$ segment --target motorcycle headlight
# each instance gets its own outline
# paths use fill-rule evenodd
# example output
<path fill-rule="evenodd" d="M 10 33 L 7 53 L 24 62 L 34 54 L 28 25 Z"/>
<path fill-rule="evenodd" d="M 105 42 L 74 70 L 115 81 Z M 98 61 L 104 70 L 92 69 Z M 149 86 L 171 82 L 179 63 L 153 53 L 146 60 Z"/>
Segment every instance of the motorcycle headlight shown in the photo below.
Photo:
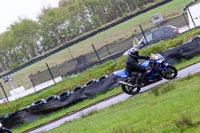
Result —
<path fill-rule="evenodd" d="M 151 60 L 152 59 L 153 60 L 157 60 L 159 58 L 156 56 L 152 56 Z"/>

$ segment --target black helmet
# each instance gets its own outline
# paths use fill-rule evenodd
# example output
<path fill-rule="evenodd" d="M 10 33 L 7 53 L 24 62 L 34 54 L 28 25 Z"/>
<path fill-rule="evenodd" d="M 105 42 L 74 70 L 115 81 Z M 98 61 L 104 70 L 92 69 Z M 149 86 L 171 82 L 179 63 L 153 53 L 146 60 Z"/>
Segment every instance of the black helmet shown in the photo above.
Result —
<path fill-rule="evenodd" d="M 133 56 L 131 55 L 135 56 L 134 55 L 138 56 L 139 55 L 139 51 L 138 53 L 137 49 L 134 48 L 130 49 L 129 54 L 129 55 Z"/>

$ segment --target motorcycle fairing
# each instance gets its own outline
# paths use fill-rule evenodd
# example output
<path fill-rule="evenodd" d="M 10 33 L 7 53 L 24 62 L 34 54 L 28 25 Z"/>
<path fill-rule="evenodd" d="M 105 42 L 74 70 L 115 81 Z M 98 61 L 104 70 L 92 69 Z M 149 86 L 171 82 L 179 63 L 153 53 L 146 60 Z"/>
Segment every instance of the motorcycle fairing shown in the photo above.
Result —
<path fill-rule="evenodd" d="M 167 71 L 167 67 L 169 64 L 168 63 L 164 63 L 161 67 L 163 71 L 164 69 L 165 73 Z"/>
<path fill-rule="evenodd" d="M 128 74 L 125 69 L 121 69 L 123 70 L 120 70 L 113 72 L 113 74 L 120 77 L 127 78 L 129 77 Z"/>
<path fill-rule="evenodd" d="M 142 65 L 144 67 L 148 67 L 150 63 L 148 62 L 150 61 L 143 61 L 145 62 L 141 62 L 140 65 Z"/>

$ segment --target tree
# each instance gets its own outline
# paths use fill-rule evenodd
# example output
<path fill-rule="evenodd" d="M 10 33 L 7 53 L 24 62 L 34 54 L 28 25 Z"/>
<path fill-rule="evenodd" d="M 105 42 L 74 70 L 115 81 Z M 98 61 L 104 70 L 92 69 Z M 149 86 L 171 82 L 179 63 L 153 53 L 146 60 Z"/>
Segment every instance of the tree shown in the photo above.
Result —
<path fill-rule="evenodd" d="M 138 8 L 142 8 L 145 4 L 156 1 L 154 0 L 60 0 L 59 4 L 59 8 L 52 8 L 50 7 L 42 9 L 42 13 L 38 17 L 38 22 L 33 21 L 29 19 L 19 19 L 19 21 L 12 24 L 8 30 L 4 33 L 0 35 L 0 71 L 8 68 L 15 67 L 20 64 L 34 57 L 38 56 L 41 51 L 47 51 L 56 47 L 80 35 L 97 28 L 127 14 L 132 12 Z"/>
<path fill-rule="evenodd" d="M 11 54 L 13 53 L 12 50 L 15 49 L 14 39 L 12 35 L 9 31 L 8 31 L 4 32 L 4 33 L 0 35 L 0 71 L 1 71 L 5 70 L 9 68 L 9 64 L 11 63 L 12 58 Z"/>
<path fill-rule="evenodd" d="M 59 3 L 59 7 L 66 7 L 70 5 L 72 3 L 68 0 L 60 0 Z"/>
<path fill-rule="evenodd" d="M 37 49 L 39 44 L 38 43 L 40 38 L 39 37 L 39 27 L 38 23 L 29 19 L 24 19 L 17 22 L 15 22 L 15 23 L 11 25 L 10 31 L 15 39 L 15 46 L 16 46 L 15 50 L 20 53 L 22 54 L 24 59 L 28 60 L 38 55 L 38 49 Z"/>
<path fill-rule="evenodd" d="M 68 23 L 67 17 L 68 15 L 67 10 L 64 8 L 51 8 L 53 9 L 49 9 L 44 12 L 43 13 L 40 17 L 39 15 L 40 32 L 41 38 L 41 45 L 42 45 L 44 50 L 50 49 L 55 47 L 65 42 L 65 41 L 67 37 L 65 31 L 66 33 L 66 26 Z"/>

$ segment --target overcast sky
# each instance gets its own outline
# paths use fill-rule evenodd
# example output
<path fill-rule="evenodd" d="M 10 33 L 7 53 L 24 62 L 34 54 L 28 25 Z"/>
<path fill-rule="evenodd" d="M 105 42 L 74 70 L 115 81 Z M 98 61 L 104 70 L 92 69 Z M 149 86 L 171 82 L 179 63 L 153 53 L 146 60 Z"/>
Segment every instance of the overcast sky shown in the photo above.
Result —
<path fill-rule="evenodd" d="M 8 27 L 13 23 L 17 21 L 19 17 L 22 18 L 28 18 L 34 20 L 36 20 L 37 16 L 41 13 L 41 9 L 44 7 L 50 7 L 48 6 L 54 7 L 58 7 L 58 4 L 59 0 L 0 0 L 0 33 L 1 33 L 7 30 L 5 29 Z"/>

